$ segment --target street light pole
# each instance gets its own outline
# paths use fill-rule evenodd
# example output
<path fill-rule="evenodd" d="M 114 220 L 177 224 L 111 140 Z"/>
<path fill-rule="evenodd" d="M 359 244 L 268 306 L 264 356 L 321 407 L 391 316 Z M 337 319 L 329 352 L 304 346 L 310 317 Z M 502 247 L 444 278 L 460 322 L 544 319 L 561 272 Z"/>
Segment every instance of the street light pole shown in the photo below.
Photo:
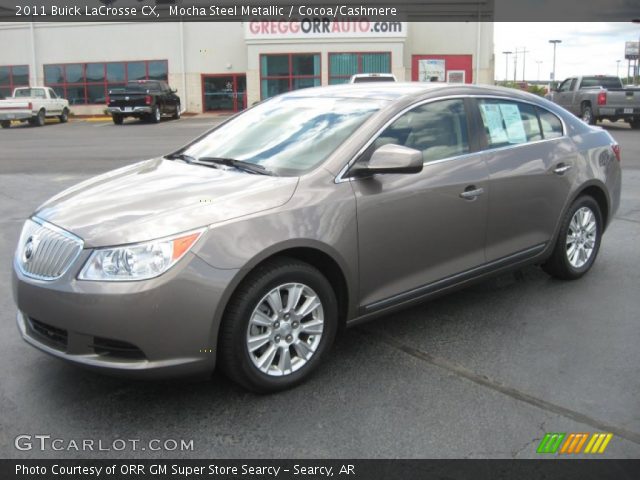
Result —
<path fill-rule="evenodd" d="M 616 70 L 616 76 L 619 77 L 619 68 L 621 60 L 616 60 L 616 65 L 617 63 Z"/>
<path fill-rule="evenodd" d="M 537 81 L 540 81 L 540 66 L 543 62 L 538 60 L 536 61 L 537 67 Z"/>
<path fill-rule="evenodd" d="M 503 54 L 505 54 L 506 59 L 505 62 L 506 62 L 505 69 L 505 83 L 508 82 L 508 67 L 509 55 L 513 53 L 514 52 L 508 51 L 504 51 Z"/>
<path fill-rule="evenodd" d="M 553 44 L 553 62 L 552 77 L 552 81 L 556 82 L 556 48 L 557 44 L 562 42 L 562 40 L 554 39 L 556 40 L 548 40 L 550 41 L 548 42 Z"/>

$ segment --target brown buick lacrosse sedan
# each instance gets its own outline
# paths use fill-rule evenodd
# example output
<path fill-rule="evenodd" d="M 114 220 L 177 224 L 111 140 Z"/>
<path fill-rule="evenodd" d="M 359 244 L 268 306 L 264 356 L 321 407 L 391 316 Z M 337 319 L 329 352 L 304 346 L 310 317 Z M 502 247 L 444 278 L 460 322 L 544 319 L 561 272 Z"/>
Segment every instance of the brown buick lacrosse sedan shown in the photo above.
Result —
<path fill-rule="evenodd" d="M 620 148 L 606 131 L 591 127 L 556 105 L 527 93 L 499 88 L 437 84 L 371 83 L 299 90 L 265 101 L 221 124 L 178 151 L 98 176 L 60 193 L 38 208 L 24 225 L 15 256 L 13 285 L 19 330 L 28 343 L 58 358 L 106 371 L 151 377 L 210 373 L 216 365 L 237 382 L 255 391 L 272 391 L 289 387 L 305 379 L 327 356 L 338 329 L 432 297 L 506 269 L 534 263 L 560 279 L 575 280 L 587 272 L 595 261 L 603 234 L 620 203 Z"/>

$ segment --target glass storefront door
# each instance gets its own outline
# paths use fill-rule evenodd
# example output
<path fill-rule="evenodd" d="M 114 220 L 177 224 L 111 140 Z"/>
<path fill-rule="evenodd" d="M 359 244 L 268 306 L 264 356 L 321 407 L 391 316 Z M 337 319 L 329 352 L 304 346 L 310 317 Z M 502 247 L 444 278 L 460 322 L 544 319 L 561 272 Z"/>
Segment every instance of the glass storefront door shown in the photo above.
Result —
<path fill-rule="evenodd" d="M 243 74 L 234 74 L 206 75 L 202 75 L 203 103 L 203 110 L 207 112 L 224 111 L 229 111 L 236 112 L 246 108 L 246 76 Z"/>

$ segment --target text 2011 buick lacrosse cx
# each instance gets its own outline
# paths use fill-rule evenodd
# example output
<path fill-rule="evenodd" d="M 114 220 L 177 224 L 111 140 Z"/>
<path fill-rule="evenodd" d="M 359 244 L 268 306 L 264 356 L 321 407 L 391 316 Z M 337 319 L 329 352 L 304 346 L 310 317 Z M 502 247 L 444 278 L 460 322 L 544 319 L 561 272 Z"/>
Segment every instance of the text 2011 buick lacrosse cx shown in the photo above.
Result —
<path fill-rule="evenodd" d="M 65 191 L 41 205 L 23 227 L 14 260 L 14 294 L 19 309 L 17 323 L 25 341 L 49 354 L 85 366 L 148 377 L 210 373 L 216 364 L 235 381 L 255 391 L 272 391 L 292 386 L 307 377 L 328 354 L 338 329 L 437 295 L 498 272 L 536 262 L 555 278 L 576 279 L 592 268 L 603 233 L 619 205 L 621 178 L 619 146 L 605 130 L 591 127 L 547 100 L 513 90 L 463 85 L 382 83 L 305 89 L 275 97 L 233 117 L 171 155 L 137 163 L 91 179 Z"/>

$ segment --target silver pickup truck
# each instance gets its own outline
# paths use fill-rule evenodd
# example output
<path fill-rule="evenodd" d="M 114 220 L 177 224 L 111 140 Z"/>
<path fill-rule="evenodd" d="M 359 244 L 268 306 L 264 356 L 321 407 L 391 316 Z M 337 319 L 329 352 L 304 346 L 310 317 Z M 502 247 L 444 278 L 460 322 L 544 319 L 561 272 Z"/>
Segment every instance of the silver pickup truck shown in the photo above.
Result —
<path fill-rule="evenodd" d="M 561 83 L 558 88 L 549 93 L 548 98 L 555 102 L 579 117 L 588 124 L 595 125 L 598 120 L 607 119 L 611 121 L 623 120 L 630 124 L 633 129 L 640 129 L 640 88 L 625 88 L 619 78 L 614 76 L 578 76 L 568 78 Z"/>

